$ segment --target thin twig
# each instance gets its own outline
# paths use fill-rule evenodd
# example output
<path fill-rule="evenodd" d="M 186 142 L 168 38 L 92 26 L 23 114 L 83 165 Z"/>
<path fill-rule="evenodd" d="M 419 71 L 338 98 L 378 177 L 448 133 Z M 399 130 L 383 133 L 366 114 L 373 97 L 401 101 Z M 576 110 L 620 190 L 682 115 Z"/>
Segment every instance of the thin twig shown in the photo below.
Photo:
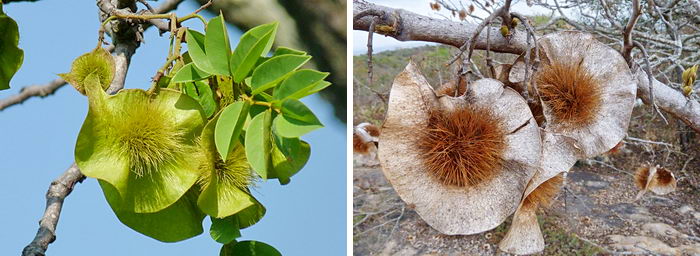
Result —
<path fill-rule="evenodd" d="M 376 24 L 378 21 L 378 17 L 373 17 L 368 31 L 367 48 L 367 59 L 368 71 L 367 69 L 368 75 L 368 86 L 372 86 L 373 76 L 372 55 L 373 51 L 372 44 L 373 39 L 373 35 L 375 28 Z"/>
<path fill-rule="evenodd" d="M 32 85 L 22 88 L 18 94 L 0 100 L 0 112 L 12 106 L 24 103 L 27 100 L 32 97 L 38 97 L 43 98 L 49 96 L 53 94 L 59 89 L 66 85 L 66 81 L 61 78 L 58 78 L 53 80 L 46 84 L 40 85 Z M 104 48 L 111 53 L 114 49 L 114 45 L 110 45 Z"/>
<path fill-rule="evenodd" d="M 628 140 L 645 143 L 652 144 L 662 145 L 672 147 L 675 145 L 669 143 L 663 142 L 654 141 L 641 139 L 640 138 L 630 137 L 628 135 L 627 140 Z"/>
<path fill-rule="evenodd" d="M 634 46 L 632 37 L 632 33 L 639 17 L 641 13 L 640 10 L 640 5 L 639 0 L 632 0 L 632 12 L 629 20 L 623 31 L 623 37 L 624 43 L 622 51 L 622 55 L 625 59 L 627 61 L 628 65 L 632 63 L 631 53 Z"/>
<path fill-rule="evenodd" d="M 49 244 L 56 240 L 56 228 L 61 212 L 64 200 L 72 191 L 76 183 L 84 181 L 85 177 L 80 171 L 74 162 L 64 173 L 51 183 L 46 194 L 46 206 L 45 211 L 39 223 L 39 229 L 33 241 L 23 249 L 22 256 L 39 255 L 44 255 L 47 249 Z"/>
<path fill-rule="evenodd" d="M 635 47 L 639 48 L 642 53 L 644 57 L 645 67 L 645 71 L 647 74 L 649 83 L 648 83 L 650 95 L 650 99 L 653 110 L 661 116 L 667 126 L 669 124 L 668 121 L 659 109 L 657 104 L 656 104 L 654 96 L 653 83 L 652 75 L 650 66 L 646 49 L 638 42 L 634 41 L 633 44 Z"/>

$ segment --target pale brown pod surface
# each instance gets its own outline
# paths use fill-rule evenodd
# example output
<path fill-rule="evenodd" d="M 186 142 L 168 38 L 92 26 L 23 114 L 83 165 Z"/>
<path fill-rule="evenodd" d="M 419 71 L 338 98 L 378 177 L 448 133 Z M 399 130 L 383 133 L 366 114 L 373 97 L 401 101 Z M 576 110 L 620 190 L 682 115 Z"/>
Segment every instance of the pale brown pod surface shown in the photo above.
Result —
<path fill-rule="evenodd" d="M 380 134 L 379 156 L 384 173 L 400 197 L 409 205 L 414 205 L 419 216 L 439 232 L 450 235 L 479 233 L 496 227 L 517 209 L 526 186 L 538 167 L 541 156 L 541 147 L 539 130 L 525 101 L 519 94 L 496 80 L 484 79 L 471 83 L 464 97 L 438 96 L 411 61 L 404 71 L 395 78 L 390 94 L 387 115 Z M 429 173 L 422 159 L 422 152 L 417 146 L 428 125 L 431 111 L 452 111 L 466 107 L 486 109 L 499 121 L 499 125 L 504 131 L 504 148 L 500 155 L 501 161 L 498 170 L 489 170 L 494 174 L 478 184 L 458 186 L 446 184 Z"/>
<path fill-rule="evenodd" d="M 559 174 L 544 182 L 534 190 L 525 198 L 518 209 L 514 214 L 512 223 L 503 239 L 499 242 L 499 249 L 506 252 L 520 255 L 537 253 L 543 251 L 545 246 L 543 235 L 539 226 L 536 213 L 538 208 L 545 208 L 549 206 L 560 189 L 563 183 L 563 175 Z"/>
<path fill-rule="evenodd" d="M 573 91 L 570 95 L 583 96 L 587 99 L 582 102 L 575 102 L 577 106 L 587 106 L 571 112 L 581 112 L 588 117 L 582 120 L 579 115 L 569 120 L 562 120 L 561 115 L 557 115 L 554 108 L 545 100 L 539 101 L 544 118 L 542 138 L 543 152 L 540 168 L 528 186 L 524 198 L 542 183 L 562 172 L 568 171 L 578 159 L 593 157 L 608 151 L 616 146 L 626 135 L 636 95 L 636 84 L 625 61 L 617 51 L 597 41 L 589 34 L 576 31 L 563 31 L 548 34 L 538 39 L 541 62 L 539 70 L 531 78 L 534 85 L 529 91 L 530 96 L 536 96 L 534 86 L 541 87 L 540 82 L 551 80 L 552 75 L 559 80 L 590 87 L 597 91 L 587 94 L 585 90 Z M 525 67 L 522 55 L 512 66 L 509 76 L 510 82 L 523 84 Z M 552 71 L 550 66 L 556 63 L 567 64 L 548 75 L 550 79 L 538 79 L 543 72 Z M 583 81 L 572 80 L 571 77 L 584 78 Z M 571 72 L 580 72 L 572 75 Z"/>
<path fill-rule="evenodd" d="M 581 114 L 590 114 L 590 120 L 574 120 L 570 123 L 558 120 L 555 112 L 551 105 L 543 103 L 543 112 L 547 121 L 546 132 L 560 134 L 571 138 L 575 141 L 574 146 L 580 151 L 578 157 L 582 159 L 599 155 L 615 147 L 626 135 L 636 95 L 636 84 L 624 59 L 616 50 L 594 39 L 592 35 L 582 32 L 564 31 L 546 35 L 539 40 L 540 47 L 541 67 L 540 72 L 546 71 L 548 65 L 559 63 L 577 67 L 574 71 L 578 73 L 575 77 L 588 78 L 596 82 L 594 96 L 579 91 L 580 100 L 588 100 L 593 101 L 597 99 L 588 99 L 584 97 L 598 97 L 597 102 L 578 102 L 582 106 L 588 106 L 596 112 L 588 113 L 582 110 Z M 578 81 L 577 85 L 586 85 L 587 81 Z M 542 84 L 535 84 L 540 89 Z"/>

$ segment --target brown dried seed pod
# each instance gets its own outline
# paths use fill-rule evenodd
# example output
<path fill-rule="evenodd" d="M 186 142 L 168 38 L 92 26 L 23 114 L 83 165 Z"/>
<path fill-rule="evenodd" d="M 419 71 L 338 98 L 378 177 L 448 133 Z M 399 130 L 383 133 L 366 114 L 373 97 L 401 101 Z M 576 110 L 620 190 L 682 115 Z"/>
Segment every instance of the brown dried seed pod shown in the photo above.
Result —
<path fill-rule="evenodd" d="M 524 199 L 519 209 L 515 212 L 511 226 L 505 236 L 499 244 L 499 249 L 506 252 L 516 254 L 531 254 L 544 251 L 544 239 L 537 220 L 536 212 L 539 207 L 548 207 L 557 193 L 559 192 L 563 183 L 563 175 L 560 174 L 549 179 L 541 184 Z"/>
<path fill-rule="evenodd" d="M 362 138 L 357 134 L 353 134 L 353 150 L 355 153 L 364 154 L 368 152 L 368 146 L 366 142 L 362 140 Z"/>
<path fill-rule="evenodd" d="M 547 133 L 559 134 L 574 139 L 570 140 L 576 151 L 570 152 L 580 159 L 593 157 L 608 151 L 618 144 L 625 137 L 636 95 L 636 84 L 624 59 L 616 50 L 597 41 L 590 34 L 573 31 L 563 31 L 545 35 L 539 41 L 539 51 L 542 64 L 539 70 L 533 76 L 533 85 L 528 89 L 529 95 L 536 96 L 535 85 L 539 91 L 543 115 L 546 121 L 542 125 Z M 524 84 L 524 57 L 520 56 L 513 65 L 508 78 L 510 82 Z"/>
<path fill-rule="evenodd" d="M 372 141 L 377 141 L 380 133 L 380 129 L 376 126 L 365 122 L 358 125 L 357 126 L 358 129 L 361 129 L 365 131 L 372 137 Z"/>
<path fill-rule="evenodd" d="M 375 143 L 379 142 L 378 141 L 378 136 L 380 133 L 379 129 L 375 126 L 371 124 L 367 123 L 362 123 L 354 127 L 353 138 L 353 150 L 356 155 L 354 156 L 356 160 L 365 165 L 373 166 L 378 164 L 377 153 L 377 147 Z"/>
<path fill-rule="evenodd" d="M 380 136 L 379 155 L 384 174 L 402 199 L 409 205 L 414 205 L 419 216 L 435 229 L 445 234 L 470 234 L 479 233 L 496 227 L 517 208 L 527 183 L 539 165 L 541 150 L 539 132 L 525 101 L 516 92 L 494 79 L 482 79 L 470 84 L 462 97 L 436 96 L 432 88 L 418 70 L 414 63 L 410 62 L 404 71 L 397 76 L 392 86 L 386 119 Z M 442 119 L 442 125 L 454 126 L 453 133 L 462 133 L 457 136 L 447 136 L 441 141 L 436 137 L 433 141 L 440 141 L 447 154 L 457 154 L 449 160 L 453 162 L 466 161 L 465 150 L 454 150 L 467 148 L 471 153 L 484 154 L 475 147 L 449 146 L 450 142 L 464 144 L 465 134 L 478 134 L 464 127 L 478 128 L 476 124 L 458 124 L 447 119 L 475 120 L 480 115 L 492 115 L 481 119 L 499 122 L 495 126 L 502 139 L 494 156 L 470 159 L 471 170 L 475 171 L 479 165 L 489 177 L 478 182 L 468 182 L 475 179 L 454 179 L 462 182 L 445 182 L 448 178 L 436 178 L 437 173 L 460 173 L 454 170 L 437 171 L 425 157 L 431 147 L 425 147 L 425 142 L 421 142 L 430 131 L 430 118 Z M 500 164 L 484 163 L 495 159 L 500 159 Z"/>
<path fill-rule="evenodd" d="M 455 92 L 457 80 L 451 80 L 441 85 L 435 90 L 435 94 L 438 96 L 446 95 L 449 96 L 457 96 L 462 95 L 465 93 L 466 89 L 466 83 L 461 81 L 460 82 L 459 86 L 458 93 L 459 94 L 455 95 Z"/>
<path fill-rule="evenodd" d="M 465 9 L 461 9 L 459 12 L 459 19 L 463 21 L 464 20 L 465 20 L 467 15 L 467 11 Z"/>
<path fill-rule="evenodd" d="M 541 184 L 531 193 L 523 200 L 523 207 L 534 208 L 544 207 L 545 208 L 550 206 L 554 198 L 560 190 L 563 183 L 563 174 L 561 173 L 549 179 Z"/>
<path fill-rule="evenodd" d="M 669 193 L 675 191 L 677 184 L 675 177 L 671 171 L 663 167 L 655 166 L 641 165 L 637 170 L 635 174 L 635 184 L 641 189 L 636 198 L 639 199 L 647 191 L 651 191 L 658 195 L 664 195 Z"/>

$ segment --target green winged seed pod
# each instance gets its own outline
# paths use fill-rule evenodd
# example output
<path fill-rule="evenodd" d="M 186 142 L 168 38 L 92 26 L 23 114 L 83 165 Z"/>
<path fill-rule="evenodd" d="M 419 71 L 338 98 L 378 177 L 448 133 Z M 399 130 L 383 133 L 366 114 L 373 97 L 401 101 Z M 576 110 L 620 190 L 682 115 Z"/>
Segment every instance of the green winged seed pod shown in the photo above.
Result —
<path fill-rule="evenodd" d="M 206 215 L 197 207 L 196 203 L 199 188 L 194 187 L 182 196 L 179 200 L 162 210 L 154 213 L 135 213 L 127 209 L 122 209 L 119 195 L 115 188 L 107 182 L 99 181 L 105 197 L 118 218 L 125 225 L 138 232 L 163 242 L 175 242 L 187 239 L 203 233 L 202 222 Z"/>
<path fill-rule="evenodd" d="M 169 89 L 161 89 L 159 93 L 154 94 L 138 89 L 123 90 L 112 96 L 107 95 L 100 87 L 100 80 L 96 74 L 89 74 L 84 82 L 89 104 L 89 111 L 77 139 L 75 151 L 75 161 L 85 175 L 109 183 L 119 192 L 121 202 L 120 209 L 138 213 L 150 213 L 159 211 L 174 203 L 194 185 L 200 174 L 197 141 L 206 120 L 204 113 L 199 103 L 190 97 Z"/>
<path fill-rule="evenodd" d="M 214 133 L 219 114 L 214 119 L 210 120 L 205 127 L 200 140 L 201 151 L 205 160 L 201 162 L 201 167 L 202 173 L 198 181 L 198 183 L 202 189 L 201 194 L 197 202 L 201 210 L 212 217 L 219 218 L 223 218 L 237 213 L 249 207 L 258 207 L 264 210 L 257 200 L 250 195 L 248 187 L 253 183 L 255 177 L 247 160 L 244 147 L 238 142 L 233 146 L 232 151 L 228 153 L 225 162 L 221 157 L 216 148 L 214 140 Z"/>
<path fill-rule="evenodd" d="M 97 48 L 90 52 L 82 55 L 75 59 L 72 65 L 70 73 L 57 74 L 69 83 L 79 92 L 84 95 L 86 94 L 84 86 L 84 80 L 91 74 L 96 75 L 99 83 L 103 90 L 106 90 L 110 85 L 115 73 L 115 65 L 114 60 L 108 51 L 102 48 Z"/>

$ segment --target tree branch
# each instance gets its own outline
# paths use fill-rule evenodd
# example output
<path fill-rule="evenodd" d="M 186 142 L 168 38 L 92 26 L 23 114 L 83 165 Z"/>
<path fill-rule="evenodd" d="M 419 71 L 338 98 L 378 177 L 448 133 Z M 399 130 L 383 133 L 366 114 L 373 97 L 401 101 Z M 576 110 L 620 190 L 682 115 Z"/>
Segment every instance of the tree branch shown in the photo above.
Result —
<path fill-rule="evenodd" d="M 437 19 L 417 14 L 409 11 L 378 5 L 361 0 L 353 0 L 353 16 L 367 10 L 374 10 L 394 15 L 387 15 L 386 19 L 381 20 L 377 24 L 377 33 L 392 37 L 400 41 L 420 41 L 435 42 L 456 47 L 460 47 L 477 31 L 477 26 L 472 24 L 467 24 L 446 20 Z M 492 36 L 489 40 L 491 50 L 506 53 L 518 54 L 524 52 L 527 48 L 526 33 L 514 33 L 512 37 L 508 39 L 502 37 Z M 372 18 L 366 17 L 353 21 L 353 29 L 368 31 Z M 475 44 L 475 48 L 483 50 L 487 48 L 487 41 L 485 33 L 481 33 Z M 500 33 L 497 28 L 491 28 L 490 34 L 498 35 Z"/>
<path fill-rule="evenodd" d="M 637 80 L 637 95 L 647 104 L 651 105 L 651 100 L 652 90 L 658 107 L 682 121 L 697 133 L 700 133 L 700 103 L 684 96 L 681 92 L 670 87 L 664 84 L 652 77 L 653 85 L 651 89 L 647 74 L 647 73 L 640 69 L 635 72 L 634 76 Z"/>
<path fill-rule="evenodd" d="M 64 200 L 72 191 L 76 183 L 84 181 L 85 177 L 79 170 L 74 162 L 64 173 L 51 183 L 46 194 L 46 206 L 45 211 L 39 223 L 39 229 L 34 239 L 22 252 L 22 256 L 35 255 L 44 255 L 47 249 L 49 244 L 53 242 L 56 238 L 55 232 L 62 208 Z"/>
<path fill-rule="evenodd" d="M 0 100 L 0 111 L 14 105 L 21 104 L 25 101 L 31 97 L 40 97 L 42 98 L 51 95 L 56 91 L 66 85 L 66 81 L 61 78 L 57 78 L 44 85 L 33 85 L 22 88 L 18 94 L 9 97 L 4 99 Z"/>
<path fill-rule="evenodd" d="M 42 98 L 51 95 L 61 88 L 67 84 L 66 81 L 61 78 L 57 78 L 44 85 L 33 85 L 25 87 L 21 89 L 19 94 L 14 95 L 4 99 L 0 99 L 0 111 L 12 106 L 20 104 L 32 97 L 40 97 Z M 114 46 L 110 45 L 104 48 L 110 52 L 114 51 Z"/>
<path fill-rule="evenodd" d="M 390 26 L 392 30 L 379 30 L 376 32 L 395 38 L 400 41 L 421 41 L 432 42 L 459 47 L 475 33 L 477 25 L 469 24 L 463 24 L 446 20 L 435 19 L 407 11 L 369 3 L 363 0 L 353 0 L 353 14 L 371 10 L 382 11 L 388 13 L 394 13 L 378 23 L 377 26 Z M 681 120 L 700 134 L 700 103 L 691 99 L 686 98 L 682 93 L 654 79 L 653 90 L 655 101 L 662 110 Z M 526 33 L 516 33 L 508 40 L 502 37 L 490 37 L 490 50 L 502 53 L 522 54 L 528 49 L 526 41 Z M 646 72 L 638 71 L 635 75 L 638 86 L 638 95 L 646 104 L 650 104 L 651 93 Z M 370 18 L 363 18 L 353 22 L 353 29 L 367 31 L 370 23 Z M 487 45 L 485 37 L 480 36 L 476 43 L 476 49 L 486 49 Z M 497 30 L 490 33 L 499 33 Z"/>
<path fill-rule="evenodd" d="M 628 65 L 632 63 L 631 60 L 631 53 L 634 46 L 632 37 L 632 33 L 639 17 L 641 13 L 640 9 L 640 4 L 638 0 L 632 0 L 632 13 L 628 22 L 624 29 L 623 34 L 624 43 L 622 52 L 622 56 L 624 57 L 628 64 Z"/>
<path fill-rule="evenodd" d="M 39 97 L 41 98 L 49 96 L 53 94 L 59 89 L 67 84 L 63 79 L 59 78 L 42 85 L 35 85 L 27 86 L 20 90 L 19 94 L 8 97 L 4 99 L 0 99 L 0 111 L 17 104 L 21 104 L 25 101 L 32 97 Z M 157 7 L 152 9 L 158 14 L 167 13 L 177 8 L 177 6 L 184 0 L 167 0 Z M 151 23 L 144 26 L 144 30 L 153 25 L 161 31 L 161 35 L 165 31 L 169 31 L 169 23 L 159 20 L 150 20 Z M 103 10 L 117 10 L 111 13 L 120 13 L 122 14 L 131 13 L 124 10 L 115 9 L 114 5 L 106 1 L 98 1 L 98 7 L 106 9 Z M 110 52 L 113 52 L 115 48 L 112 44 L 104 48 Z"/>

